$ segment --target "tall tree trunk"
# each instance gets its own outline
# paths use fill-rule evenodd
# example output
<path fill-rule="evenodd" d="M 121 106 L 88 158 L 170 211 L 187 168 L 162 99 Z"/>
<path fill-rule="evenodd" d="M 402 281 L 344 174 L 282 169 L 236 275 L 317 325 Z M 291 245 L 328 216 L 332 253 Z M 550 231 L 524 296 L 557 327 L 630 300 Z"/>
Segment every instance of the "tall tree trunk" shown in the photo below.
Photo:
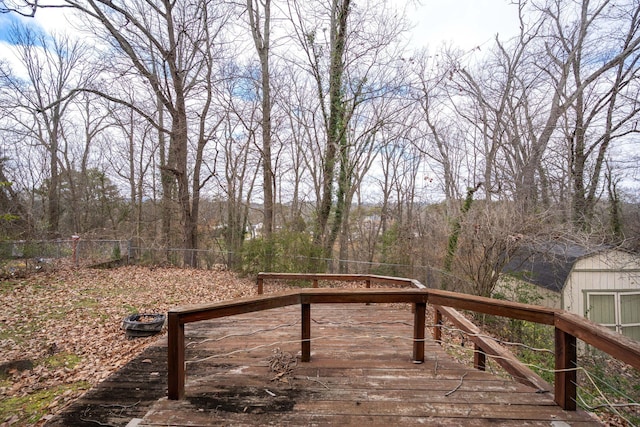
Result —
<path fill-rule="evenodd" d="M 168 169 L 168 161 L 167 140 L 166 135 L 163 131 L 159 131 L 158 138 L 160 177 L 162 190 L 161 205 L 161 220 L 160 239 L 162 248 L 166 251 L 164 256 L 169 257 L 168 250 L 171 246 L 172 201 L 174 196 L 175 179 L 173 175 Z M 163 125 L 164 117 L 164 107 L 158 99 L 158 122 Z"/>
<path fill-rule="evenodd" d="M 332 231 L 327 229 L 332 208 L 333 193 L 335 170 L 337 158 L 345 132 L 346 125 L 345 120 L 345 112 L 342 87 L 343 81 L 343 75 L 345 67 L 344 60 L 347 32 L 347 21 L 350 5 L 350 0 L 333 0 L 331 12 L 330 51 L 329 102 L 329 112 L 327 132 L 327 144 L 325 150 L 324 161 L 322 173 L 322 193 L 318 213 L 318 219 L 314 242 L 322 246 L 325 257 L 330 258 L 335 237 L 331 239 Z"/>
<path fill-rule="evenodd" d="M 48 230 L 49 238 L 55 238 L 59 236 L 60 207 L 59 196 L 58 146 L 58 115 L 54 113 L 53 120 L 53 128 L 50 133 L 49 148 L 50 175 L 49 180 L 49 185 L 47 197 L 48 201 Z"/>
<path fill-rule="evenodd" d="M 273 263 L 273 253 L 272 236 L 274 224 L 274 197 L 275 181 L 271 155 L 272 135 L 270 78 L 269 63 L 270 37 L 270 12 L 271 0 L 257 1 L 247 0 L 247 5 L 252 35 L 261 66 L 261 79 L 262 97 L 261 101 L 262 117 L 261 125 L 262 131 L 262 155 L 263 177 L 263 235 L 266 242 L 265 267 L 269 271 Z M 261 2 L 263 6 L 263 22 L 261 27 L 259 6 Z"/>

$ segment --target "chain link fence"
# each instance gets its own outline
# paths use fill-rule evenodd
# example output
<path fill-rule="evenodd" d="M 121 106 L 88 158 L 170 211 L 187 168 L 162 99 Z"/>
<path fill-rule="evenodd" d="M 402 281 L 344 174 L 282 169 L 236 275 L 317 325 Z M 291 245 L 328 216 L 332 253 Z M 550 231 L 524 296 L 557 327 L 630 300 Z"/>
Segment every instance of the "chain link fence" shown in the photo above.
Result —
<path fill-rule="evenodd" d="M 8 241 L 0 242 L 0 277 L 15 277 L 26 272 L 65 267 L 112 267 L 124 264 L 133 264 L 151 266 L 193 267 L 210 270 L 225 270 L 231 268 L 243 267 L 242 255 L 224 250 L 147 247 L 136 245 L 131 240 L 86 240 L 75 236 L 69 239 L 30 241 Z M 441 281 L 443 272 L 439 269 L 431 266 L 396 264 L 350 260 L 330 259 L 290 254 L 288 259 L 298 267 L 294 272 L 305 272 L 305 266 L 315 265 L 320 271 L 330 273 L 375 274 L 417 279 L 431 287 Z"/>
<path fill-rule="evenodd" d="M 193 266 L 201 269 L 216 270 L 227 269 L 229 262 L 230 252 L 219 251 L 207 249 L 156 248 L 150 247 L 140 247 L 130 246 L 130 262 L 142 265 L 147 265 L 151 266 L 160 265 L 168 265 L 176 267 L 180 267 Z M 192 261 L 189 263 L 184 261 Z"/>
<path fill-rule="evenodd" d="M 128 260 L 131 246 L 130 242 L 125 240 L 85 240 L 76 237 L 69 239 L 50 240 L 0 241 L 0 277 L 17 277 L 30 271 L 36 271 L 51 268 L 58 268 L 68 266 L 96 266 L 105 263 Z"/>

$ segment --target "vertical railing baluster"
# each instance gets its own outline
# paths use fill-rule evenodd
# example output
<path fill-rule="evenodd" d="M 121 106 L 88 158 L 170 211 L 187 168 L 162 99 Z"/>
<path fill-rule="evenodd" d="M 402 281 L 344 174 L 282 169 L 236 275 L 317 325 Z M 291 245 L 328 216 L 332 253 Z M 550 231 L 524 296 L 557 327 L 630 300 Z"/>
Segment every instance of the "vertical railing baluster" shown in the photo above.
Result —
<path fill-rule="evenodd" d="M 486 355 L 478 344 L 474 344 L 474 368 L 483 371 L 487 370 L 486 369 Z"/>
<path fill-rule="evenodd" d="M 436 342 L 440 344 L 441 344 L 442 340 L 442 332 L 441 327 L 443 320 L 442 313 L 436 308 L 434 308 L 434 318 L 433 323 L 434 321 L 433 330 L 433 337 Z"/>

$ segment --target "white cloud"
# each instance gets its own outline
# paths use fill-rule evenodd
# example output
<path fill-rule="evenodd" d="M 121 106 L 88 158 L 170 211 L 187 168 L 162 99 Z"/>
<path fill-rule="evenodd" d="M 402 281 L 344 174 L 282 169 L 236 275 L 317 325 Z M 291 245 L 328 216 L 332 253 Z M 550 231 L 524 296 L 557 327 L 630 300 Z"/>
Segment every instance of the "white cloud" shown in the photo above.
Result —
<path fill-rule="evenodd" d="M 493 41 L 496 34 L 500 34 L 500 39 L 507 39 L 517 34 L 519 26 L 517 6 L 511 5 L 507 0 L 423 0 L 415 12 L 411 14 L 412 20 L 416 25 L 413 34 L 414 43 L 418 46 L 429 46 L 432 50 L 438 47 L 443 43 L 449 43 L 465 50 L 469 50 Z"/>

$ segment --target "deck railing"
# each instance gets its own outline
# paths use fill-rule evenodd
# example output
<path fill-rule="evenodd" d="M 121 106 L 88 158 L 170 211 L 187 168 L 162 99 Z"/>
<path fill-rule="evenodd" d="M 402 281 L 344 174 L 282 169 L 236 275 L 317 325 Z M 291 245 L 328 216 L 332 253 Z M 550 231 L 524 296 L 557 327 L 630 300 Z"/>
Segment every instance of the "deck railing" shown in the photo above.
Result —
<path fill-rule="evenodd" d="M 413 361 L 423 363 L 426 320 L 426 303 L 431 304 L 435 309 L 433 339 L 440 340 L 442 316 L 445 316 L 461 329 L 470 333 L 477 350 L 474 357 L 476 367 L 482 369 L 485 363 L 484 354 L 497 356 L 496 361 L 517 380 L 542 391 L 549 390 L 548 384 L 494 341 L 482 336 L 476 326 L 455 310 L 460 309 L 555 326 L 555 377 L 554 382 L 555 402 L 565 410 L 576 410 L 577 354 L 577 338 L 640 370 L 640 343 L 613 332 L 582 317 L 560 310 L 439 290 L 429 289 L 416 280 L 370 275 L 302 274 L 260 273 L 257 278 L 258 296 L 209 304 L 196 305 L 170 310 L 168 314 L 168 398 L 174 400 L 184 397 L 185 377 L 185 345 L 184 325 L 188 323 L 299 304 L 301 308 L 301 362 L 310 362 L 311 346 L 311 304 L 373 303 L 411 303 L 414 309 Z M 312 280 L 314 288 L 263 295 L 265 280 Z M 345 289 L 319 288 L 320 280 L 349 282 L 364 281 L 367 289 Z M 370 288 L 372 283 L 405 285 L 409 288 Z"/>

